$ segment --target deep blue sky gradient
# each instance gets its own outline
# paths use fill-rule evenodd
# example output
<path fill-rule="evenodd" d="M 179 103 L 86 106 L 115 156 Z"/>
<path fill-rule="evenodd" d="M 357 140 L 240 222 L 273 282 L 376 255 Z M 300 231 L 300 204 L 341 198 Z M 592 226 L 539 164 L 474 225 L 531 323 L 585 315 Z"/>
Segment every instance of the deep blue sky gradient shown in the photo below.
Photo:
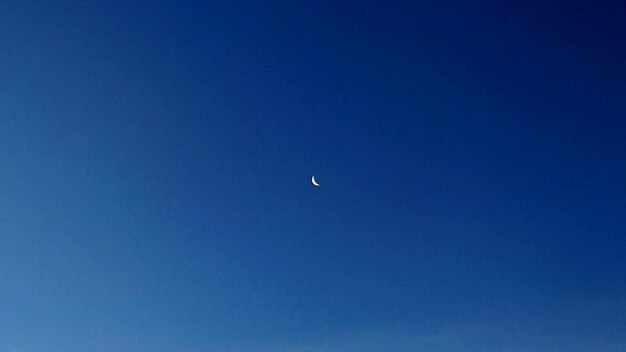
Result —
<path fill-rule="evenodd" d="M 309 351 L 618 351 L 626 351 L 626 8 L 618 2 L 362 1 L 214 1 L 210 2 L 124 1 L 8 1 L 0 2 L 0 351 Z M 317 174 L 320 188 L 310 185 L 311 174 Z"/>

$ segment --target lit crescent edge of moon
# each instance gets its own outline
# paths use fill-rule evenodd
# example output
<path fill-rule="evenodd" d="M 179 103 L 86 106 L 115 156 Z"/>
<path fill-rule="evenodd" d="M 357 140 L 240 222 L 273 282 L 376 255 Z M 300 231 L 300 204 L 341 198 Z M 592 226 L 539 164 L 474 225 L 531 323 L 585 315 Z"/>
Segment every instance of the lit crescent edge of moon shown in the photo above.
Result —
<path fill-rule="evenodd" d="M 317 187 L 319 187 L 320 186 L 315 179 L 315 175 L 313 175 L 311 179 L 312 184 Z"/>

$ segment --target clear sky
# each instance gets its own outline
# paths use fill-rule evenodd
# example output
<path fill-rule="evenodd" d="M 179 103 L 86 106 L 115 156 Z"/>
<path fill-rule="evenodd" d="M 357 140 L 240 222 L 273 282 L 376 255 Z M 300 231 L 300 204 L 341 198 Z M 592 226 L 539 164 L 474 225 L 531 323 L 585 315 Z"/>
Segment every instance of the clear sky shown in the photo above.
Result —
<path fill-rule="evenodd" d="M 626 10 L 624 2 L 552 1 L 111 1 L 7 1 L 0 1 L 0 352 L 147 351 L 293 352 L 420 351 L 425 352 L 626 351 Z M 322 186 L 311 186 L 313 173 Z"/>

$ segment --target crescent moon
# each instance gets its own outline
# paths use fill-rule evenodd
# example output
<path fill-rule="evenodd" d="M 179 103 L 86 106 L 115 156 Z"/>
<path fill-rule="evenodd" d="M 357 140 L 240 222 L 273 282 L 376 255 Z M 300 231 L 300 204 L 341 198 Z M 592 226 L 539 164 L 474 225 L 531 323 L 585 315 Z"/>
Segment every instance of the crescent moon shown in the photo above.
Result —
<path fill-rule="evenodd" d="M 315 175 L 313 175 L 311 179 L 312 184 L 317 187 L 321 186 L 317 183 L 317 182 L 315 178 Z"/>

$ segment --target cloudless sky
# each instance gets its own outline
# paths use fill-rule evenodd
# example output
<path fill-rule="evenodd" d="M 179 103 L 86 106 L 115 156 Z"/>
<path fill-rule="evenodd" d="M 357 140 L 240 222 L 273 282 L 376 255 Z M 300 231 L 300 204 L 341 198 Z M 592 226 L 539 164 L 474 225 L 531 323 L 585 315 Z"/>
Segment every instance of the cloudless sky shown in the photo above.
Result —
<path fill-rule="evenodd" d="M 142 351 L 307 352 L 400 351 L 626 351 L 626 18 L 626 6 L 618 2 L 550 1 L 533 2 L 483 1 L 18 1 L 0 1 L 0 352 Z M 321 187 L 310 185 L 314 173 Z"/>

